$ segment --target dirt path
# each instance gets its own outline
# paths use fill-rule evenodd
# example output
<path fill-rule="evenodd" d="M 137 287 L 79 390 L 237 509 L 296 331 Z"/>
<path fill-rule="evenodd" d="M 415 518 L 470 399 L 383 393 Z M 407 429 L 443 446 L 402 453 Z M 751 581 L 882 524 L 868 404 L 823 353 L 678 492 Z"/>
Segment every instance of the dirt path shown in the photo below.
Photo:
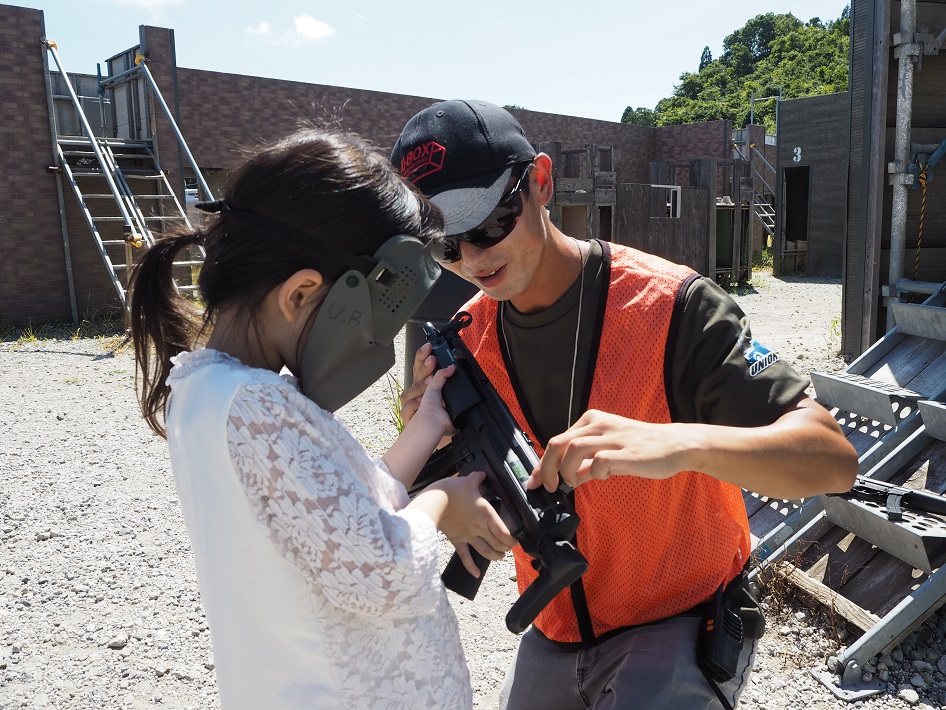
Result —
<path fill-rule="evenodd" d="M 64 331 L 59 339 L 31 339 L 8 331 L 0 349 L 0 519 L 0 708 L 218 708 L 209 633 L 199 599 L 190 549 L 169 471 L 166 444 L 150 433 L 140 419 L 135 400 L 133 359 L 118 337 L 74 338 Z M 735 296 L 752 319 L 755 337 L 803 372 L 839 370 L 837 327 L 840 321 L 840 282 L 782 278 L 756 273 L 754 290 Z M 837 651 L 837 642 L 796 603 L 773 603 L 755 674 L 740 707 L 774 710 L 847 707 L 810 676 L 810 669 Z M 492 566 L 474 603 L 453 596 L 473 677 L 477 707 L 491 708 L 518 640 L 504 628 L 504 617 L 516 594 L 511 558 Z M 384 380 L 340 413 L 362 443 L 380 453 L 393 436 L 388 386 Z M 937 616 L 903 646 L 902 664 L 891 672 L 891 693 L 862 703 L 865 708 L 906 707 L 920 695 L 909 695 L 910 677 L 902 677 L 928 635 L 940 639 L 938 649 L 921 656 L 935 668 L 942 655 L 943 621 Z M 939 707 L 946 687 L 938 670 L 938 686 L 923 692 L 931 707 Z M 399 360 L 394 373 L 404 372 Z"/>

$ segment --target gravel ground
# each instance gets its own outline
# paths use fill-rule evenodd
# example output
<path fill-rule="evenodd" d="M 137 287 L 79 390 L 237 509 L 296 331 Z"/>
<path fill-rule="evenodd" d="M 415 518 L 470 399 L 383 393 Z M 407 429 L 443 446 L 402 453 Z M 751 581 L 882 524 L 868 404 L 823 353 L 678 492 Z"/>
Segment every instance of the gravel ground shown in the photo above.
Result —
<path fill-rule="evenodd" d="M 134 362 L 122 337 L 113 330 L 88 338 L 88 327 L 20 332 L 7 328 L 0 349 L 0 531 L 0 708 L 218 708 L 209 633 L 199 598 L 192 557 L 170 473 L 165 442 L 151 434 L 139 417 L 134 392 Z M 768 630 L 761 644 L 756 671 L 739 707 L 774 710 L 848 708 L 810 674 L 837 651 L 844 634 L 783 591 L 766 592 Z M 753 320 L 756 337 L 804 372 L 838 370 L 845 364 L 837 357 L 841 291 L 839 281 L 792 278 L 777 279 L 757 271 L 753 289 L 735 296 Z M 460 623 L 474 684 L 477 707 L 494 707 L 503 674 L 518 641 L 504 627 L 504 617 L 516 594 L 511 557 L 491 567 L 474 602 L 451 595 Z M 941 707 L 946 689 L 943 647 L 946 618 L 937 614 L 876 666 L 877 676 L 888 681 L 888 692 L 857 703 L 865 708 Z M 339 413 L 365 445 L 378 454 L 394 436 L 388 385 L 383 381 Z"/>

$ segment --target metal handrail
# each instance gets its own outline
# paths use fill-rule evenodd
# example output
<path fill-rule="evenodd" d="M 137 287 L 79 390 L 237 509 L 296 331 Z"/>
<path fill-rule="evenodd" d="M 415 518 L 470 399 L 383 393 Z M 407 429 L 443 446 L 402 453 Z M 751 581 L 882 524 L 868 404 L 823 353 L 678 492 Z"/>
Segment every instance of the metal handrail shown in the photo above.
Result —
<path fill-rule="evenodd" d="M 774 174 L 775 170 L 760 151 L 753 144 L 749 144 L 751 149 L 765 164 Z M 753 172 L 765 186 L 771 194 L 775 194 L 775 190 L 770 186 L 761 173 L 757 170 L 753 169 Z M 733 143 L 732 148 L 739 156 L 743 161 L 750 162 L 742 152 L 737 144 Z"/>
<path fill-rule="evenodd" d="M 147 66 L 147 60 L 143 55 L 139 55 L 135 60 L 150 84 L 154 96 L 161 106 L 189 163 L 204 193 L 204 197 L 209 200 L 213 199 L 213 194 L 210 189 L 197 165 L 196 161 L 185 141 L 172 114 Z"/>
<path fill-rule="evenodd" d="M 767 182 L 764 178 L 758 171 L 754 171 L 756 175 L 763 184 L 768 190 L 770 194 L 776 194 L 776 192 Z"/>
<path fill-rule="evenodd" d="M 134 240 L 143 238 L 143 234 L 137 233 L 135 221 L 124 204 L 123 196 L 115 182 L 111 172 L 107 167 L 107 162 L 99 146 L 95 135 L 85 115 L 77 95 L 58 55 L 56 42 L 44 38 L 42 41 L 52 56 L 62 76 L 70 97 L 77 111 L 77 117 L 86 135 L 89 139 L 92 150 L 103 169 L 102 174 L 114 196 L 120 212 Z"/>
<path fill-rule="evenodd" d="M 775 168 L 771 165 L 760 151 L 756 148 L 754 144 L 750 146 L 752 149 L 765 164 L 774 174 Z"/>

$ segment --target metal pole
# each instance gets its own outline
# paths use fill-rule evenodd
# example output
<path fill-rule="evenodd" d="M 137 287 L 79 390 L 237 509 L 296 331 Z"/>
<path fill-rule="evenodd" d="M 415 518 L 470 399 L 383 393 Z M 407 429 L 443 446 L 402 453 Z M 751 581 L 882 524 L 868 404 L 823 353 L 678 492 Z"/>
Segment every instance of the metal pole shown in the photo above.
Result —
<path fill-rule="evenodd" d="M 201 172 L 174 119 L 172 114 L 161 93 L 143 57 L 138 57 L 136 61 L 143 71 L 144 75 L 148 79 L 154 95 L 162 108 L 174 132 L 180 146 L 181 146 L 196 177 L 207 198 L 212 199 L 213 195 Z"/>
<path fill-rule="evenodd" d="M 913 175 L 907 171 L 910 160 L 910 147 L 913 97 L 914 61 L 921 48 L 915 43 L 916 23 L 916 0 L 902 0 L 900 10 L 900 32 L 895 36 L 896 52 L 898 59 L 898 80 L 894 161 L 887 166 L 892 187 L 891 230 L 888 279 L 889 295 L 886 323 L 888 331 L 895 325 L 892 304 L 899 300 L 898 282 L 903 275 L 905 249 L 908 187 L 914 183 Z"/>
<path fill-rule="evenodd" d="M 116 200 L 117 205 L 126 224 L 134 239 L 143 239 L 143 235 L 137 233 L 134 226 L 135 223 L 125 206 L 123 197 L 114 181 L 110 170 L 105 168 L 109 164 L 102 153 L 95 136 L 85 115 L 80 102 L 69 80 L 69 76 L 64 69 L 57 52 L 55 42 L 48 40 L 43 40 L 47 50 L 51 53 L 62 76 L 68 92 L 77 110 L 77 116 L 90 142 L 91 147 L 99 163 L 102 167 L 102 175 L 106 180 Z"/>
<path fill-rule="evenodd" d="M 73 270 L 65 204 L 60 173 L 57 172 L 55 177 L 63 242 L 65 267 L 73 323 L 79 323 Z M 51 79 L 48 62 L 48 58 L 44 52 L 43 57 L 43 67 L 47 90 L 47 99 L 51 136 L 53 144 L 53 163 L 59 166 L 58 131 L 56 122 L 55 105 L 52 95 Z M 63 79 L 68 83 L 68 78 L 64 74 Z"/>

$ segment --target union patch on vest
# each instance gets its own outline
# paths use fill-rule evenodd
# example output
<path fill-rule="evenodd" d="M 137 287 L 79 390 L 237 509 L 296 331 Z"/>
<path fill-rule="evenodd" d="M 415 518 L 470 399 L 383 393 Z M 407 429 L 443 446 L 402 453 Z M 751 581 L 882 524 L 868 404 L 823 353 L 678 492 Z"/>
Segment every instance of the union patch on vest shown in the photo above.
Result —
<path fill-rule="evenodd" d="M 750 341 L 748 349 L 744 350 L 744 355 L 749 365 L 749 377 L 755 377 L 775 362 L 780 360 L 778 354 L 772 351 L 754 339 Z"/>

